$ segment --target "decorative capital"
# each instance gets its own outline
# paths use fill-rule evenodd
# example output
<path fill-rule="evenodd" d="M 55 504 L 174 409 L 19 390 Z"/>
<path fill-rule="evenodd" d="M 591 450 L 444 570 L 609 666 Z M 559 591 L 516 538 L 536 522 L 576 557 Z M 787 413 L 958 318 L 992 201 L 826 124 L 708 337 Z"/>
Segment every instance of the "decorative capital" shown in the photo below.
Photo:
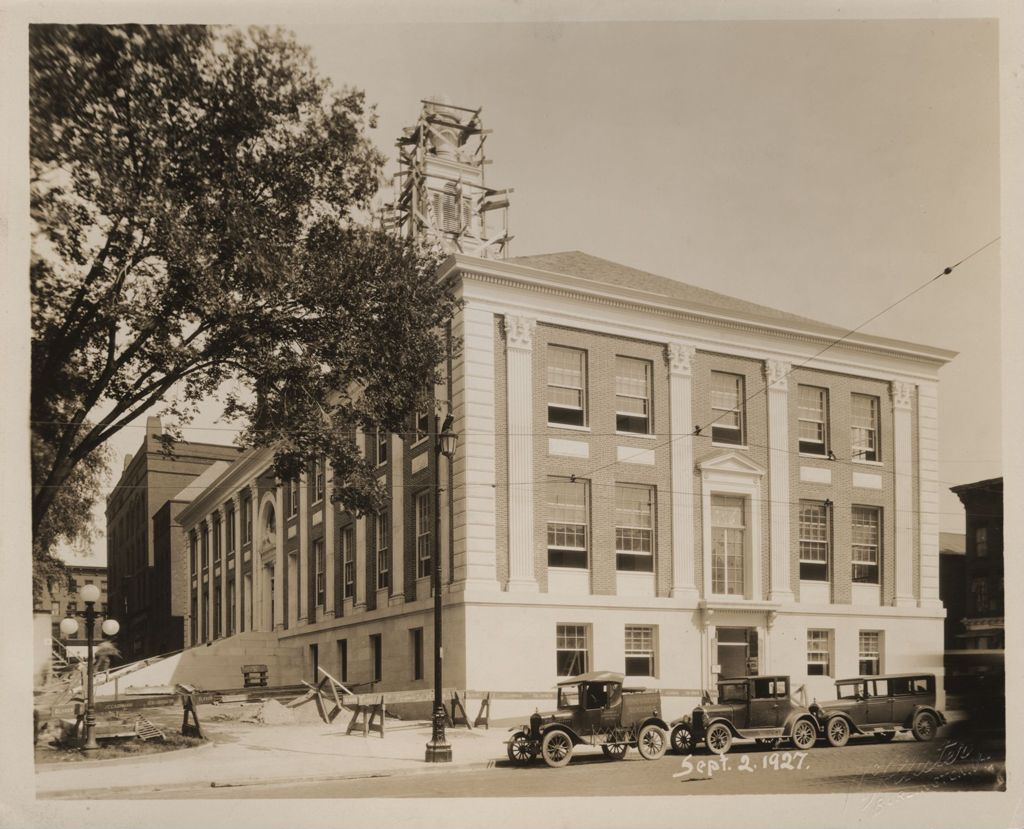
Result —
<path fill-rule="evenodd" d="M 669 342 L 666 347 L 666 357 L 668 361 L 670 374 L 687 375 L 692 375 L 692 361 L 696 350 L 693 346 L 677 342 Z"/>
<path fill-rule="evenodd" d="M 766 360 L 765 365 L 765 373 L 767 384 L 771 390 L 785 391 L 789 388 L 787 379 L 792 367 L 790 363 L 774 360 Z"/>
<path fill-rule="evenodd" d="M 913 395 L 915 388 L 914 384 L 900 381 L 893 381 L 891 385 L 891 392 L 894 408 L 905 410 L 909 410 L 912 405 Z"/>
<path fill-rule="evenodd" d="M 536 327 L 536 320 L 525 316 L 507 315 L 503 318 L 508 347 L 521 350 L 532 351 L 533 339 Z"/>

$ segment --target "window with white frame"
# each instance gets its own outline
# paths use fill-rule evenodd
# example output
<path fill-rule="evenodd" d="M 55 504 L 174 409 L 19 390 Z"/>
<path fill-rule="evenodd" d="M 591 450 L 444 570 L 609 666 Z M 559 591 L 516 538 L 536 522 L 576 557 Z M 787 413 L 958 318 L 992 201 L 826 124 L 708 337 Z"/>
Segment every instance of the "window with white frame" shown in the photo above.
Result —
<path fill-rule="evenodd" d="M 427 439 L 429 435 L 430 427 L 429 421 L 430 413 L 429 404 L 424 403 L 421 408 L 418 408 L 414 414 L 413 419 L 414 432 L 413 437 L 413 444 L 416 445 Z"/>
<path fill-rule="evenodd" d="M 586 569 L 588 565 L 588 481 L 551 477 L 547 483 L 547 538 L 549 567 L 557 567 Z"/>
<path fill-rule="evenodd" d="M 651 388 L 652 366 L 650 361 L 617 355 L 615 380 L 616 426 L 617 431 L 641 434 L 648 434 L 651 430 Z"/>
<path fill-rule="evenodd" d="M 429 489 L 417 494 L 415 501 L 416 542 L 417 558 L 417 578 L 430 577 L 432 565 L 431 526 L 432 513 L 431 508 L 432 493 Z"/>
<path fill-rule="evenodd" d="M 203 570 L 207 568 L 209 563 L 209 529 L 206 523 L 201 525 L 200 544 L 200 549 Z"/>
<path fill-rule="evenodd" d="M 649 486 L 625 484 L 616 484 L 615 527 L 616 569 L 622 571 L 654 572 L 654 488 Z"/>
<path fill-rule="evenodd" d="M 389 530 L 388 511 L 382 511 L 377 514 L 375 525 L 376 529 L 377 590 L 389 588 L 390 584 Z"/>
<path fill-rule="evenodd" d="M 354 549 L 354 528 L 350 525 L 342 528 L 339 535 L 340 555 L 342 565 L 343 587 L 343 597 L 355 599 L 355 572 Z"/>
<path fill-rule="evenodd" d="M 299 511 L 299 480 L 297 478 L 289 482 L 289 502 L 288 517 L 290 518 L 297 515 Z"/>
<path fill-rule="evenodd" d="M 326 602 L 326 562 L 324 540 L 319 538 L 313 540 L 312 544 L 315 569 L 316 603 L 323 608 Z"/>
<path fill-rule="evenodd" d="M 716 371 L 711 371 L 712 442 L 731 445 L 742 445 L 744 441 L 744 377 L 740 375 Z"/>
<path fill-rule="evenodd" d="M 831 676 L 831 630 L 822 630 L 808 629 L 807 634 L 807 675 Z"/>
<path fill-rule="evenodd" d="M 220 562 L 221 558 L 221 519 L 219 513 L 215 513 L 213 517 L 213 534 L 212 538 L 213 556 L 213 561 L 215 564 Z"/>
<path fill-rule="evenodd" d="M 230 506 L 226 508 L 225 517 L 226 527 L 225 525 L 226 535 L 226 551 L 230 553 L 234 552 L 236 548 L 235 519 L 235 512 L 234 507 Z"/>
<path fill-rule="evenodd" d="M 375 451 L 376 464 L 379 466 L 385 464 L 388 459 L 388 433 L 381 428 L 376 432 Z"/>
<path fill-rule="evenodd" d="M 830 536 L 827 507 L 825 503 L 817 502 L 801 501 L 799 508 L 799 539 L 800 579 L 808 581 L 829 581 Z"/>
<path fill-rule="evenodd" d="M 654 677 L 656 668 L 655 657 L 656 634 L 655 626 L 645 625 L 625 625 L 625 676 L 639 676 Z"/>
<path fill-rule="evenodd" d="M 746 542 L 745 511 L 745 500 L 740 497 L 714 495 L 711 499 L 712 577 L 712 592 L 718 594 L 745 596 L 745 550 Z"/>
<path fill-rule="evenodd" d="M 828 435 L 827 422 L 827 389 L 806 385 L 798 385 L 798 423 L 799 451 L 804 454 L 827 455 L 828 451 L 827 444 Z"/>
<path fill-rule="evenodd" d="M 197 560 L 198 540 L 196 532 L 194 530 L 189 532 L 190 569 L 193 574 L 195 574 L 197 570 Z"/>
<path fill-rule="evenodd" d="M 852 581 L 856 583 L 879 584 L 879 573 L 881 528 L 880 509 L 876 507 L 854 506 L 852 510 Z"/>
<path fill-rule="evenodd" d="M 243 499 L 243 527 L 244 539 L 243 543 L 251 543 L 253 538 L 253 505 L 251 497 Z"/>
<path fill-rule="evenodd" d="M 586 351 L 551 344 L 548 348 L 547 384 L 548 423 L 558 425 L 586 426 Z"/>
<path fill-rule="evenodd" d="M 977 527 L 975 530 L 975 557 L 986 557 L 988 554 L 988 531 L 987 527 Z"/>
<path fill-rule="evenodd" d="M 879 440 L 879 397 L 854 393 L 851 399 L 851 445 L 853 460 L 880 461 Z"/>
<path fill-rule="evenodd" d="M 858 671 L 861 676 L 881 675 L 882 632 L 878 631 L 859 631 L 859 666 Z"/>
<path fill-rule="evenodd" d="M 325 493 L 325 464 L 323 458 L 315 460 L 314 465 L 314 502 L 318 502 L 323 500 Z"/>
<path fill-rule="evenodd" d="M 51 604 L 51 617 L 60 617 L 60 603 L 54 600 Z"/>
<path fill-rule="evenodd" d="M 589 663 L 589 626 L 582 624 L 557 624 L 556 629 L 556 667 L 558 676 L 574 676 L 587 672 Z"/>

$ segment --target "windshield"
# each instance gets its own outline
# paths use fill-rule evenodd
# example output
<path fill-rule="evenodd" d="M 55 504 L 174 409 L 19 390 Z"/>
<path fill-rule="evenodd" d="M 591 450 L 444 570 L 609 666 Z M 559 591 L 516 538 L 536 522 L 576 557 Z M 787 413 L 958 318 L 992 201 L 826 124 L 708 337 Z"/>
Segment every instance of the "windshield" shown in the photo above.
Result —
<path fill-rule="evenodd" d="M 747 683 L 734 683 L 732 684 L 721 684 L 719 687 L 719 702 L 728 703 L 742 703 L 747 701 Z"/>

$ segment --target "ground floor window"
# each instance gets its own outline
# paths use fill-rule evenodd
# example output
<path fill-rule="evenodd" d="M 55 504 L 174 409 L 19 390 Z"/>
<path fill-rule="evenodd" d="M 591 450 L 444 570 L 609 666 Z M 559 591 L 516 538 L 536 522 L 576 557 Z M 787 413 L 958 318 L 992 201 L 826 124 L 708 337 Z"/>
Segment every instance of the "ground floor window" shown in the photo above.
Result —
<path fill-rule="evenodd" d="M 859 674 L 864 676 L 869 675 L 879 675 L 881 671 L 881 644 L 882 634 L 878 631 L 859 631 Z"/>
<path fill-rule="evenodd" d="M 807 674 L 831 676 L 831 630 L 816 630 L 810 629 L 807 633 Z"/>
<path fill-rule="evenodd" d="M 419 680 L 423 679 L 423 628 L 410 629 L 410 644 L 412 656 L 412 676 L 413 680 Z"/>
<path fill-rule="evenodd" d="M 655 676 L 655 654 L 656 630 L 654 626 L 644 625 L 626 625 L 625 630 L 625 676 Z"/>
<path fill-rule="evenodd" d="M 338 671 L 339 673 L 338 680 L 343 683 L 348 682 L 348 654 L 347 639 L 341 639 L 337 641 L 338 659 Z"/>
<path fill-rule="evenodd" d="M 587 625 L 573 624 L 558 624 L 556 631 L 556 648 L 557 676 L 574 676 L 589 671 L 589 629 Z"/>
<path fill-rule="evenodd" d="M 374 634 L 369 637 L 372 663 L 372 681 L 377 682 L 382 679 L 382 634 Z"/>

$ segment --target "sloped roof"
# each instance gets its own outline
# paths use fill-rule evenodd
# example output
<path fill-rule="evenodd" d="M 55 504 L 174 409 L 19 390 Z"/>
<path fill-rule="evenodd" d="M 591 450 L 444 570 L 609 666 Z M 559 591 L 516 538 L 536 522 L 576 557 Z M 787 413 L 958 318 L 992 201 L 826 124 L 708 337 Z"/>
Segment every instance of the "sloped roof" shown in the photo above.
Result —
<path fill-rule="evenodd" d="M 579 251 L 566 251 L 540 255 L 512 257 L 507 261 L 527 267 L 574 276 L 609 285 L 636 289 L 675 300 L 760 317 L 766 320 L 796 323 L 818 327 L 825 325 L 820 321 L 750 302 L 713 291 L 623 265 Z"/>
<path fill-rule="evenodd" d="M 225 471 L 231 465 L 225 461 L 215 461 L 185 487 L 170 501 L 191 501 L 197 497 Z"/>
<path fill-rule="evenodd" d="M 961 554 L 965 554 L 966 544 L 966 537 L 964 533 L 939 532 L 939 545 L 941 553 Z"/>

